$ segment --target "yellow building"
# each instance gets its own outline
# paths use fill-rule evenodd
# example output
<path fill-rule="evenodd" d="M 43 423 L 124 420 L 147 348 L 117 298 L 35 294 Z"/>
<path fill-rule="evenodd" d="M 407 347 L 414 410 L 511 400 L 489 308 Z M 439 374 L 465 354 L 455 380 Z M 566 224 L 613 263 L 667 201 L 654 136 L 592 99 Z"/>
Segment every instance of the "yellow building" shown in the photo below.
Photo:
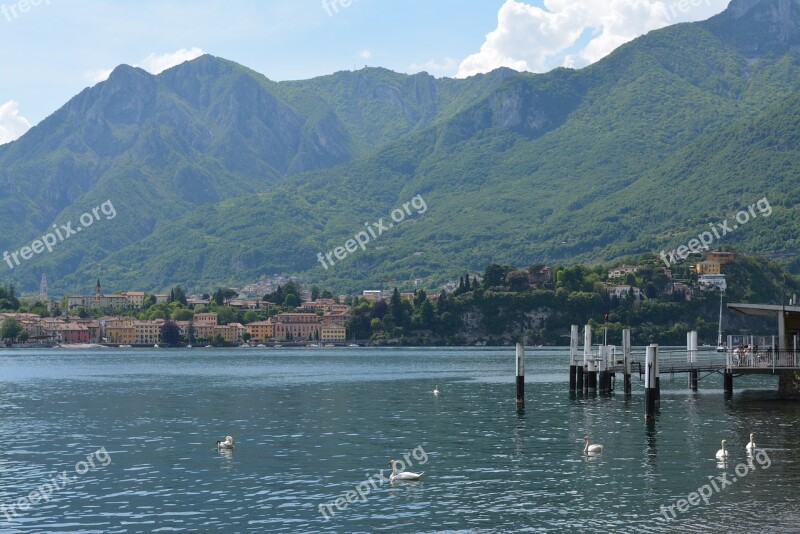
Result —
<path fill-rule="evenodd" d="M 713 251 L 706 254 L 706 260 L 711 261 L 715 261 L 721 265 L 726 264 L 735 259 L 735 254 L 731 252 Z"/>
<path fill-rule="evenodd" d="M 219 325 L 214 327 L 212 338 L 220 334 L 226 342 L 234 343 L 241 342 L 241 335 L 245 330 L 243 326 L 236 323 L 232 323 L 227 325 Z"/>
<path fill-rule="evenodd" d="M 706 274 L 721 274 L 720 263 L 716 261 L 706 260 L 697 264 L 696 265 L 696 272 L 701 275 Z"/>
<path fill-rule="evenodd" d="M 119 344 L 131 344 L 135 343 L 136 334 L 135 329 L 132 325 L 126 324 L 121 325 L 107 325 L 105 329 L 106 336 L 108 343 Z"/>
<path fill-rule="evenodd" d="M 215 326 L 219 324 L 218 321 L 218 313 L 209 312 L 207 313 L 198 313 L 194 315 L 193 320 L 195 326 L 202 325 L 211 325 Z"/>
<path fill-rule="evenodd" d="M 133 323 L 135 344 L 146 344 L 150 345 L 160 343 L 160 328 L 162 324 L 150 321 L 137 321 Z"/>
<path fill-rule="evenodd" d="M 256 342 L 264 342 L 274 337 L 274 326 L 271 320 L 262 321 L 251 323 L 246 326 L 246 330 L 251 336 L 251 341 Z"/>
<path fill-rule="evenodd" d="M 346 330 L 344 326 L 337 326 L 324 326 L 321 330 L 321 340 L 324 342 L 341 342 L 346 341 Z"/>

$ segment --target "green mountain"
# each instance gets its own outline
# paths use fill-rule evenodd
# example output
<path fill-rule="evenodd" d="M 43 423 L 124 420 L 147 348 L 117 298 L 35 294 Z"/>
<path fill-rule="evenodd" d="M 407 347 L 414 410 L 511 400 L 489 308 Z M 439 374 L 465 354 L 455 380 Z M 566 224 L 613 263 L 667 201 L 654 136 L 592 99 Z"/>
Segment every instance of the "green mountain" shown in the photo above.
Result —
<path fill-rule="evenodd" d="M 107 81 L 88 89 L 14 143 L 0 147 L 0 247 L 11 252 L 110 199 L 118 215 L 99 219 L 81 233 L 3 273 L 10 281 L 31 290 L 45 273 L 55 291 L 86 292 L 100 275 L 106 288 L 162 289 L 177 282 L 192 290 L 247 282 L 274 273 L 293 274 L 338 290 L 356 290 L 390 281 L 403 286 L 418 278 L 429 288 L 491 263 L 513 264 L 595 262 L 636 254 L 674 249 L 764 198 L 770 210 L 751 211 L 747 222 L 713 243 L 762 254 L 797 268 L 799 141 L 800 97 L 800 0 L 734 0 L 725 12 L 705 22 L 677 25 L 653 32 L 623 46 L 603 60 L 582 70 L 559 69 L 539 76 L 504 69 L 464 80 L 402 75 L 382 69 L 366 69 L 302 81 L 277 83 L 229 61 L 207 55 L 154 76 L 127 66 L 118 67 Z M 382 219 L 385 230 L 359 249 L 347 242 Z"/>

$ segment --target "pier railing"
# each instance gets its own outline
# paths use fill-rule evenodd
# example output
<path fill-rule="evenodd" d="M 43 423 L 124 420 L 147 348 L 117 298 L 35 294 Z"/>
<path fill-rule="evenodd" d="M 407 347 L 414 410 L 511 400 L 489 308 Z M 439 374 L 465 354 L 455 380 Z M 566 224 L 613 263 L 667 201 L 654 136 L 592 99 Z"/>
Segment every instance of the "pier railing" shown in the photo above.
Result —
<path fill-rule="evenodd" d="M 660 372 L 669 372 L 696 368 L 713 370 L 732 369 L 730 370 L 800 369 L 800 350 L 748 349 L 739 348 L 721 352 L 712 351 L 662 350 L 658 351 L 658 359 Z M 632 366 L 636 369 L 645 358 L 644 353 L 632 352 Z"/>
<path fill-rule="evenodd" d="M 777 350 L 770 348 L 765 349 L 737 348 L 726 352 L 728 367 L 732 369 L 764 369 L 768 368 L 777 369 L 797 369 L 800 365 L 800 351 L 790 350 Z"/>

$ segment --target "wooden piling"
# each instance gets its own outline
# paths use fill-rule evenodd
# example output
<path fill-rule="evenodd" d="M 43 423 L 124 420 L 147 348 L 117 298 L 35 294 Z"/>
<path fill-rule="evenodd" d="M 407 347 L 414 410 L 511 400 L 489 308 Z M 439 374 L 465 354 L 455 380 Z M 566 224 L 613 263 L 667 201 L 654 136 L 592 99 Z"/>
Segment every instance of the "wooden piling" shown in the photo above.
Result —
<path fill-rule="evenodd" d="M 586 370 L 587 374 L 587 385 L 586 390 L 590 393 L 595 393 L 597 389 L 597 381 L 598 375 L 596 362 L 592 356 L 591 351 L 592 343 L 591 326 L 587 324 L 585 328 L 584 351 L 584 360 L 587 366 Z"/>
<path fill-rule="evenodd" d="M 576 392 L 577 377 L 578 373 L 577 358 L 577 353 L 579 332 L 578 325 L 571 325 L 570 345 L 569 392 Z M 582 379 L 582 371 L 580 374 Z"/>
<path fill-rule="evenodd" d="M 692 391 L 698 391 L 698 372 L 694 365 L 697 363 L 697 331 L 692 331 L 687 333 L 687 355 L 688 361 L 691 365 L 688 378 L 689 386 Z"/>
<path fill-rule="evenodd" d="M 584 341 L 583 364 L 584 378 L 582 386 L 584 393 L 588 393 L 589 388 L 590 376 L 591 340 L 591 326 L 586 324 L 584 331 Z"/>
<path fill-rule="evenodd" d="M 723 376 L 724 378 L 724 392 L 726 396 L 732 396 L 733 390 L 733 375 L 732 370 L 726 369 Z"/>
<path fill-rule="evenodd" d="M 660 370 L 658 352 L 658 344 L 651 344 L 651 347 L 655 347 L 654 356 L 654 362 L 655 390 L 655 402 L 660 404 Z"/>
<path fill-rule="evenodd" d="M 524 406 L 524 346 L 522 342 L 517 342 L 516 347 L 516 403 L 518 407 Z"/>
<path fill-rule="evenodd" d="M 599 381 L 598 385 L 600 394 L 609 393 L 609 384 L 607 366 L 607 346 L 601 346 L 599 350 Z"/>
<path fill-rule="evenodd" d="M 630 329 L 624 329 L 622 333 L 622 345 L 624 369 L 624 393 L 627 397 L 631 395 L 631 358 Z"/>
<path fill-rule="evenodd" d="M 645 383 L 645 416 L 646 420 L 651 420 L 655 417 L 656 399 L 656 388 L 657 354 L 658 346 L 652 344 L 646 348 Z"/>

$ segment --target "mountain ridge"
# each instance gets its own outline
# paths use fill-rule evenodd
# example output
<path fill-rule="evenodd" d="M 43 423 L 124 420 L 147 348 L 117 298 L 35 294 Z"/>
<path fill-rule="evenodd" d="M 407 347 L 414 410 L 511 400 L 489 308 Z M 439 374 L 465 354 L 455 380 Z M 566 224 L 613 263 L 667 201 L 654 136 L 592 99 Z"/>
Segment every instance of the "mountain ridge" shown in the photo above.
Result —
<path fill-rule="evenodd" d="M 295 274 L 345 291 L 390 280 L 422 278 L 430 288 L 467 269 L 479 270 L 492 261 L 516 264 L 602 260 L 659 250 L 677 235 L 690 235 L 698 217 L 685 202 L 675 210 L 682 224 L 665 215 L 670 180 L 680 184 L 693 170 L 680 170 L 684 153 L 704 169 L 706 195 L 722 189 L 738 200 L 711 199 L 703 216 L 708 219 L 770 187 L 719 163 L 716 170 L 702 163 L 734 145 L 741 125 L 785 107 L 792 117 L 798 103 L 787 97 L 800 89 L 800 65 L 791 25 L 774 18 L 786 12 L 800 22 L 797 0 L 733 1 L 725 12 L 704 22 L 676 25 L 641 36 L 590 67 L 529 74 L 502 69 L 463 80 L 400 74 L 378 68 L 344 71 L 306 81 L 276 82 L 227 60 L 206 55 L 156 75 L 121 65 L 106 82 L 87 89 L 0 154 L 0 221 L 16 232 L 0 237 L 0 247 L 19 248 L 30 237 L 57 220 L 73 219 L 94 202 L 117 198 L 119 217 L 98 234 L 45 257 L 11 277 L 22 287 L 33 288 L 42 272 L 65 292 L 81 292 L 100 273 L 110 287 L 158 290 L 178 282 L 198 290 L 224 284 L 238 284 L 275 273 Z M 384 216 L 416 194 L 425 198 L 431 210 L 406 222 L 328 272 L 316 264 L 316 254 L 340 244 L 367 223 Z M 782 220 L 795 230 L 792 197 L 790 174 L 798 167 L 793 158 L 776 171 L 784 188 L 768 228 Z M 797 260 L 773 239 L 760 242 L 749 233 L 728 242 L 756 252 L 781 254 L 792 267 Z M 793 132 L 760 132 L 760 140 L 794 147 Z M 769 162 L 770 147 L 756 143 L 742 149 L 755 161 Z M 24 175 L 48 176 L 22 186 Z"/>

